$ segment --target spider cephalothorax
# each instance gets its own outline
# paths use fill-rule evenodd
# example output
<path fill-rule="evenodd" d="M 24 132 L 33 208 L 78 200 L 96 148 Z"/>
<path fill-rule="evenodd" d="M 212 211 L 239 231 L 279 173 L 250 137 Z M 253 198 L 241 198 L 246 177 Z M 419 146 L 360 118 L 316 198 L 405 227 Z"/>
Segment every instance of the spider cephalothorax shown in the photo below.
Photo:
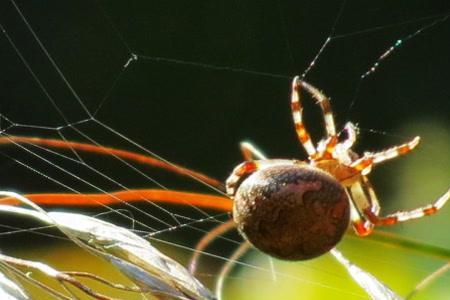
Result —
<path fill-rule="evenodd" d="M 233 218 L 240 233 L 257 248 L 269 254 L 283 259 L 296 260 L 307 259 L 321 255 L 331 249 L 339 242 L 350 222 L 357 234 L 362 236 L 370 234 L 375 225 L 388 225 L 433 214 L 443 206 L 450 196 L 449 191 L 433 204 L 409 211 L 401 211 L 385 216 L 380 216 L 380 207 L 374 191 L 367 177 L 374 165 L 407 153 L 419 144 L 419 136 L 408 143 L 375 153 L 366 152 L 361 156 L 356 155 L 351 149 L 356 139 L 356 127 L 349 122 L 345 127 L 348 136 L 340 143 L 335 127 L 329 99 L 315 87 L 297 77 L 293 79 L 291 103 L 296 132 L 309 157 L 308 161 L 268 159 L 249 143 L 240 144 L 246 161 L 236 167 L 226 183 L 228 195 L 234 200 Z M 302 121 L 302 107 L 299 94 L 302 88 L 316 99 L 322 110 L 327 135 L 315 147 Z"/>

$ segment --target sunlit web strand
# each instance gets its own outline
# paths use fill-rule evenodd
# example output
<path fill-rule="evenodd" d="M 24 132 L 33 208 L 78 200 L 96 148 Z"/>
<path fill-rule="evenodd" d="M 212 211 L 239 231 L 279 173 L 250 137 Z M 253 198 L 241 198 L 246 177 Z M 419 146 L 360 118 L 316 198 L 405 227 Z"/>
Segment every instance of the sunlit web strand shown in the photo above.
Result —
<path fill-rule="evenodd" d="M 302 79 L 304 79 L 309 72 L 315 65 L 317 61 L 329 44 L 331 42 L 339 39 L 346 38 L 365 33 L 377 31 L 392 27 L 414 23 L 425 21 L 425 20 L 436 19 L 436 20 L 412 33 L 403 38 L 399 39 L 380 56 L 369 70 L 362 74 L 360 80 L 364 79 L 369 75 L 375 72 L 383 60 L 389 56 L 399 47 L 409 40 L 415 37 L 424 31 L 442 22 L 445 22 L 450 16 L 448 13 L 424 17 L 408 21 L 400 22 L 393 24 L 378 26 L 374 28 L 362 30 L 354 32 L 335 35 L 334 34 L 337 23 L 343 11 L 346 2 L 344 1 L 330 33 L 329 35 L 307 68 L 302 74 Z M 351 102 L 350 108 L 354 105 Z M 360 89 L 357 86 L 357 91 Z"/>
<path fill-rule="evenodd" d="M 72 158 L 67 157 L 59 153 L 57 153 L 49 149 L 44 148 L 37 145 L 31 144 L 35 147 L 39 148 L 51 153 L 70 160 L 85 166 L 89 168 L 97 173 L 99 173 L 100 172 L 96 170 L 89 166 L 85 163 L 81 161 L 76 160 Z M 102 145 L 100 145 L 81 132 L 81 131 L 77 130 L 78 134 L 79 133 L 90 140 L 91 142 L 100 146 Z M 172 226 L 169 224 L 165 224 L 169 226 L 169 230 L 173 230 L 180 226 Z M 122 189 L 127 190 L 127 188 L 123 186 L 116 182 L 115 183 L 119 185 Z M 208 219 L 212 219 L 215 217 L 211 215 Z M 204 222 L 206 219 L 203 219 L 198 222 Z M 80 193 L 77 191 L 72 189 L 73 192 Z M 105 175 L 103 174 L 99 174 L 103 177 L 105 177 Z M 174 215 L 166 211 L 168 213 L 172 216 Z M 183 226 L 187 228 L 188 225 Z M 72 129 L 77 129 L 73 127 L 72 127 Z M 202 231 L 203 234 L 206 231 Z M 162 221 L 158 219 L 157 219 L 155 220 Z M 62 133 L 58 131 L 60 134 Z M 28 152 L 32 152 L 31 150 Z M 62 184 L 58 182 L 60 185 Z M 39 174 L 43 175 L 42 173 Z M 67 186 L 64 187 L 68 188 Z M 150 202 L 153 204 L 155 203 Z M 192 229 L 192 226 L 188 226 L 191 227 Z M 198 230 L 197 228 L 194 229 Z M 150 217 L 152 217 L 151 214 Z"/>
<path fill-rule="evenodd" d="M 217 222 L 217 218 L 224 213 L 214 216 L 207 218 L 196 220 L 189 223 L 177 225 L 173 226 L 169 224 L 167 229 L 159 230 L 137 221 L 131 217 L 118 212 L 124 210 L 122 209 L 114 210 L 108 206 L 100 204 L 109 210 L 109 213 L 114 213 L 114 214 L 123 216 L 128 219 L 132 222 L 141 225 L 145 228 L 147 228 L 153 232 L 151 234 L 147 232 L 146 233 L 147 238 L 166 231 L 172 231 L 179 228 L 187 227 L 204 234 L 208 231 L 193 226 L 194 224 L 203 223 L 212 220 Z M 68 189 L 77 194 L 81 194 L 82 193 L 70 187 L 47 175 L 16 159 L 10 157 L 8 158 L 32 171 L 42 176 L 51 181 Z M 219 239 L 224 240 L 230 242 L 237 243 L 230 239 L 223 237 L 218 237 Z M 27 229 L 27 231 L 32 231 L 38 229 L 32 228 L 31 229 Z M 163 222 L 162 220 L 154 219 L 161 222 Z M 103 193 L 110 194 L 103 191 Z M 30 149 L 28 152 L 32 152 Z"/>
<path fill-rule="evenodd" d="M 349 116 L 350 113 L 354 106 L 357 101 L 361 87 L 363 81 L 370 75 L 374 74 L 378 69 L 382 62 L 396 51 L 399 47 L 403 45 L 407 42 L 420 34 L 425 31 L 441 23 L 446 22 L 450 18 L 450 14 L 446 13 L 442 18 L 441 14 L 438 19 L 420 28 L 414 32 L 402 38 L 398 39 L 395 43 L 382 53 L 372 66 L 364 73 L 360 77 L 360 79 L 355 89 L 352 101 L 348 107 L 346 115 Z M 406 24 L 404 21 L 402 24 Z M 436 16 L 432 19 L 437 18 Z M 424 19 L 422 17 L 421 21 Z"/>
<path fill-rule="evenodd" d="M 80 156 L 76 150 L 71 147 L 70 146 L 70 151 L 77 157 L 78 161 L 82 163 L 83 164 L 85 163 L 81 156 Z M 68 142 L 68 141 L 64 135 L 63 135 L 62 131 L 58 130 L 57 132 L 61 139 L 62 140 L 66 143 Z"/>
<path fill-rule="evenodd" d="M 9 229 L 9 231 L 5 232 L 0 232 L 0 237 L 19 234 L 22 233 L 32 233 L 41 236 L 58 239 L 66 241 L 70 241 L 70 239 L 66 237 L 47 233 L 43 232 L 39 232 L 38 230 L 48 229 L 50 228 L 54 228 L 56 227 L 52 225 L 35 227 L 31 228 L 21 228 L 19 227 L 2 224 L 0 224 L 1 229 L 2 228 Z"/>
<path fill-rule="evenodd" d="M 292 76 L 280 74 L 259 71 L 242 68 L 238 68 L 225 66 L 215 65 L 204 63 L 182 60 L 164 57 L 150 56 L 132 53 L 132 55 L 127 63 L 128 64 L 139 59 L 157 62 L 158 63 L 163 63 L 181 65 L 193 67 L 206 69 L 216 71 L 222 71 L 253 75 L 257 76 L 273 78 L 284 79 L 291 79 Z"/>
<path fill-rule="evenodd" d="M 333 36 L 336 30 L 337 25 L 344 11 L 345 6 L 346 4 L 346 0 L 343 0 L 341 4 L 339 11 L 336 17 L 333 25 L 328 36 L 325 40 L 325 41 L 313 59 L 303 73 L 302 74 L 300 78 L 305 79 L 306 76 L 310 71 L 316 64 L 317 61 L 327 47 L 330 42 L 333 38 Z"/>
<path fill-rule="evenodd" d="M 53 167 L 72 177 L 81 182 L 90 186 L 100 192 L 111 195 L 107 191 L 100 188 L 94 185 L 73 173 L 54 163 L 25 147 L 17 143 L 11 142 L 26 152 L 34 156 Z M 19 164 L 51 181 L 77 194 L 83 194 L 77 190 L 72 188 L 65 184 L 53 178 L 22 162 L 16 159 L 10 158 Z M 156 230 L 155 229 L 139 221 L 138 224 L 152 231 Z M 115 212 L 118 214 L 127 219 L 131 218 L 130 217 L 119 212 Z M 114 211 L 113 209 L 106 205 L 99 204 L 110 211 Z M 118 203 L 120 202 L 120 199 L 117 199 Z M 114 198 L 112 194 L 111 197 Z"/>
<path fill-rule="evenodd" d="M 381 62 L 391 55 L 392 53 L 406 42 L 420 34 L 428 29 L 429 29 L 440 23 L 445 22 L 448 18 L 449 20 L 450 15 L 447 15 L 423 27 L 401 39 L 399 39 L 380 56 L 368 71 L 361 75 L 361 79 L 363 79 L 372 74 L 376 71 L 379 66 Z"/>
<path fill-rule="evenodd" d="M 122 151 L 118 149 L 109 148 L 105 148 L 97 143 L 86 135 L 80 131 L 73 127 L 71 128 L 77 130 L 77 132 L 85 137 L 90 139 L 91 144 L 82 144 L 74 142 L 68 142 L 71 149 L 75 149 L 80 150 L 98 152 L 98 150 L 103 149 L 101 152 L 103 154 L 110 154 L 117 157 L 117 159 L 123 160 L 116 155 L 132 154 L 132 153 Z M 39 138 L 16 137 L 12 136 L 8 138 L 11 141 L 23 143 L 30 143 L 34 145 L 34 143 L 42 144 L 43 145 L 52 146 L 52 140 L 47 140 L 43 139 L 41 143 Z M 56 140 L 53 142 L 57 142 L 57 145 L 53 145 L 53 147 L 60 148 L 59 144 L 61 143 Z M 126 187 L 122 186 L 119 183 L 119 187 L 123 190 L 127 190 Z M 96 149 L 88 150 L 88 149 L 98 147 L 97 151 L 93 151 Z M 188 200 L 185 204 L 192 205 Z M 69 148 L 67 145 L 61 148 Z M 186 172 L 180 172 L 184 175 L 186 175 Z M 116 153 L 123 152 L 123 154 L 114 154 Z M 84 149 L 84 147 L 91 147 L 87 149 Z M 143 155 L 137 154 L 133 154 L 135 155 L 141 156 Z M 195 175 L 198 177 L 203 175 L 199 175 Z M 199 209 L 195 205 L 194 208 Z M 79 161 L 76 162 L 83 164 Z M 172 213 L 171 216 L 175 216 Z"/>
<path fill-rule="evenodd" d="M 206 230 L 201 230 L 191 226 L 197 223 L 203 223 L 207 221 L 217 221 L 216 217 L 218 217 L 224 213 L 214 216 L 210 216 L 207 218 L 200 219 L 196 219 L 188 223 L 172 226 L 166 222 L 165 224 L 169 226 L 167 229 L 159 230 L 149 227 L 149 228 L 153 230 L 153 233 L 147 233 L 147 236 L 153 236 L 160 233 L 167 231 L 172 231 L 179 228 L 185 227 L 189 227 L 194 230 L 201 231 L 201 233 L 206 233 Z M 46 175 L 32 167 L 27 165 L 22 162 L 15 159 L 11 157 L 7 156 L 8 158 L 38 174 L 72 191 L 72 192 L 82 194 L 76 190 L 71 188 L 66 185 L 47 175 Z M 46 149 L 37 145 L 32 145 L 38 148 L 51 152 L 63 158 L 65 158 L 77 163 L 81 163 L 79 161 L 72 159 L 74 158 L 67 157 L 59 153 L 55 153 L 49 149 Z M 117 214 L 118 210 L 114 210 L 109 212 L 109 214 L 113 212 Z M 229 241 L 233 241 L 226 238 L 222 239 Z M 130 221 L 135 222 L 135 220 L 131 218 Z M 28 152 L 32 152 L 30 149 Z M 162 221 L 158 219 L 154 220 Z M 101 213 L 100 215 L 106 213 Z"/>
<path fill-rule="evenodd" d="M 344 33 L 333 36 L 333 40 L 341 39 L 345 39 L 351 37 L 364 34 L 371 33 L 387 29 L 401 26 L 411 24 L 418 23 L 429 20 L 434 20 L 439 19 L 445 17 L 449 15 L 449 11 L 445 13 L 436 14 L 432 15 L 423 17 L 415 18 L 411 20 L 403 21 L 390 24 L 377 26 L 351 32 Z"/>
<path fill-rule="evenodd" d="M 73 162 L 81 165 L 89 169 L 104 178 L 114 183 L 124 190 L 130 190 L 111 178 L 100 172 L 94 168 L 83 161 L 81 160 L 76 160 L 74 159 L 52 150 L 35 144 L 30 143 L 26 143 L 28 144 L 52 154 Z M 171 213 L 167 211 L 160 207 L 157 207 L 162 210 L 168 214 L 170 214 Z M 18 145 L 20 145 L 12 140 L 11 140 L 14 144 Z M 161 188 L 168 189 L 161 185 L 160 185 Z M 172 226 L 171 225 L 167 223 L 167 224 L 164 225 Z M 174 220 L 178 223 L 179 223 L 175 218 Z M 155 205 L 157 204 L 151 203 Z"/>
<path fill-rule="evenodd" d="M 206 218 L 194 219 L 188 218 L 193 221 L 191 221 L 169 228 L 160 230 L 153 232 L 147 233 L 149 232 L 142 232 L 145 233 L 144 237 L 146 237 L 150 238 L 163 233 L 187 227 L 191 227 L 193 225 L 212 221 L 213 222 L 219 222 L 217 221 L 220 217 L 224 216 L 228 216 L 230 214 L 220 213 L 222 214 L 217 214 Z M 223 236 L 219 236 L 216 238 L 221 239 L 236 244 L 241 243 L 237 241 Z"/>
<path fill-rule="evenodd" d="M 206 218 L 198 219 L 194 219 L 188 218 L 190 222 L 174 226 L 169 228 L 158 230 L 155 229 L 151 232 L 135 229 L 130 229 L 134 232 L 139 234 L 144 238 L 153 238 L 158 235 L 168 232 L 187 227 L 191 229 L 198 229 L 191 226 L 193 225 L 210 221 L 217 221 L 217 219 L 223 216 L 228 216 L 228 213 L 222 213 Z M 44 229 L 55 228 L 55 225 L 42 226 L 30 228 L 21 228 L 13 226 L 8 225 L 0 224 L 0 227 L 6 228 L 11 230 L 4 232 L 0 232 L 0 236 L 6 236 L 13 235 L 21 233 L 32 233 L 38 235 L 70 241 L 69 238 L 48 233 L 40 232 L 38 231 Z M 241 243 L 233 239 L 222 236 L 218 236 L 217 240 L 223 240 L 237 245 Z M 94 216 L 99 217 L 106 214 L 116 213 L 117 211 L 122 210 L 126 213 L 129 213 L 129 211 L 122 209 L 115 209 L 117 210 L 99 213 Z M 130 216 L 132 223 L 136 221 Z M 207 231 L 199 230 L 203 232 L 201 233 L 206 233 Z"/>
<path fill-rule="evenodd" d="M 149 217 L 157 221 L 162 222 L 167 226 L 168 226 L 167 231 L 172 231 L 177 228 L 188 227 L 194 230 L 204 233 L 208 231 L 191 226 L 198 223 L 203 223 L 206 221 L 213 220 L 220 223 L 215 216 L 209 216 L 203 219 L 197 220 L 188 224 L 182 224 L 178 222 L 179 224 L 174 226 L 159 219 L 149 214 L 144 211 L 140 210 L 133 206 L 129 203 L 121 200 L 110 193 L 105 191 L 104 190 L 89 183 L 83 179 L 70 172 L 55 164 L 53 164 L 54 167 L 79 180 L 112 197 L 128 206 L 133 208 L 144 214 Z M 68 189 L 77 194 L 81 194 L 82 193 L 60 182 L 55 179 L 50 177 L 35 169 L 15 159 L 10 158 L 15 161 L 21 165 L 26 167 L 32 171 Z M 28 149 L 18 144 L 17 145 L 29 153 L 40 158 L 48 163 L 48 160 Z M 110 212 L 114 212 L 124 217 L 124 215 L 116 210 L 114 210 L 103 204 L 99 203 L 101 205 L 107 208 Z M 153 231 L 153 233 L 162 232 L 161 230 L 158 230 L 142 224 L 140 221 L 138 224 L 147 227 Z M 125 216 L 128 219 L 133 222 L 137 222 L 134 219 L 129 217 L 130 216 Z M 62 157 L 66 157 L 61 154 L 58 154 Z M 167 212 L 169 214 L 173 216 L 174 214 Z M 76 162 L 78 161 L 68 158 Z M 36 146 L 40 148 L 42 147 Z"/>
<path fill-rule="evenodd" d="M 81 165 L 87 168 L 102 177 L 113 183 L 123 190 L 131 190 L 105 174 L 94 168 L 85 162 L 73 159 L 62 154 L 41 146 L 29 143 L 26 143 L 40 149 L 58 156 L 61 158 L 68 160 Z M 153 205 L 154 206 L 167 214 L 172 217 L 175 222 L 180 223 L 170 212 L 149 200 L 142 197 L 142 200 Z M 167 226 L 174 226 L 157 218 L 152 215 L 145 212 L 139 210 L 140 212 L 153 219 L 157 221 L 162 223 Z M 121 159 L 117 157 L 116 158 L 125 163 L 128 164 Z M 57 164 L 53 164 L 54 167 L 58 168 Z M 160 185 L 161 188 L 168 189 L 161 185 Z M 123 203 L 128 203 L 125 201 L 120 201 Z M 121 200 L 117 198 L 118 202 Z M 134 206 L 132 207 L 137 209 Z M 18 145 L 17 143 L 14 144 Z M 41 156 L 38 157 L 41 158 Z"/>

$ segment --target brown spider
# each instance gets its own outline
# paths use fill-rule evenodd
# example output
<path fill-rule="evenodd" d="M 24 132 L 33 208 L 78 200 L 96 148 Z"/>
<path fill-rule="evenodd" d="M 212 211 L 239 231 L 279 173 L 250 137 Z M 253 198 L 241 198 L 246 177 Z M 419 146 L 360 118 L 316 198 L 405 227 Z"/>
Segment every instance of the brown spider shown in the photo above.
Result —
<path fill-rule="evenodd" d="M 268 159 L 259 151 L 249 143 L 242 143 L 241 148 L 245 161 L 236 167 L 226 182 L 227 193 L 234 200 L 233 219 L 239 231 L 253 246 L 270 255 L 287 260 L 301 260 L 313 258 L 328 252 L 340 241 L 350 222 L 357 235 L 364 236 L 370 234 L 376 225 L 389 225 L 433 214 L 443 207 L 450 197 L 450 190 L 435 202 L 429 205 L 408 211 L 400 211 L 384 216 L 380 216 L 380 206 L 374 191 L 367 177 L 374 165 L 407 153 L 419 144 L 419 136 L 405 144 L 377 153 L 366 152 L 361 157 L 350 150 L 356 139 L 356 128 L 351 122 L 346 125 L 347 138 L 342 142 L 338 141 L 329 99 L 320 90 L 295 76 L 292 85 L 291 108 L 297 134 L 299 139 L 309 156 L 308 161 L 277 159 Z M 301 89 L 305 90 L 316 99 L 322 110 L 327 135 L 315 147 L 302 121 Z M 199 244 L 201 248 L 215 236 L 229 229 L 232 225 L 225 223 L 205 237 Z"/>

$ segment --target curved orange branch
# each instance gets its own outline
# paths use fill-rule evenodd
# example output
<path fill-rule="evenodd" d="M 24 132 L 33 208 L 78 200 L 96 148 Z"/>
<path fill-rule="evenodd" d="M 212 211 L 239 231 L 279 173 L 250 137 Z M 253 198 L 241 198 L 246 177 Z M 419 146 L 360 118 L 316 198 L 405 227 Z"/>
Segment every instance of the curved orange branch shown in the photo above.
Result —
<path fill-rule="evenodd" d="M 23 196 L 40 205 L 57 205 L 80 206 L 92 206 L 105 205 L 120 204 L 120 201 L 131 202 L 144 201 L 159 202 L 183 205 L 190 205 L 227 212 L 231 212 L 233 204 L 230 198 L 197 193 L 185 192 L 168 190 L 150 189 L 137 189 L 135 190 L 130 190 L 113 192 L 108 194 L 88 194 L 56 193 L 28 194 Z M 17 199 L 9 197 L 4 197 L 0 199 L 0 204 L 13 205 L 17 205 L 21 204 Z"/>
<path fill-rule="evenodd" d="M 204 174 L 186 168 L 175 164 L 165 162 L 149 156 L 125 150 L 108 147 L 99 146 L 80 142 L 67 141 L 56 139 L 43 138 L 19 136 L 0 137 L 0 145 L 5 144 L 26 143 L 45 146 L 53 148 L 84 151 L 86 152 L 104 155 L 112 155 L 131 161 L 154 167 L 160 168 L 179 174 L 196 178 L 221 190 L 224 189 L 221 182 Z"/>

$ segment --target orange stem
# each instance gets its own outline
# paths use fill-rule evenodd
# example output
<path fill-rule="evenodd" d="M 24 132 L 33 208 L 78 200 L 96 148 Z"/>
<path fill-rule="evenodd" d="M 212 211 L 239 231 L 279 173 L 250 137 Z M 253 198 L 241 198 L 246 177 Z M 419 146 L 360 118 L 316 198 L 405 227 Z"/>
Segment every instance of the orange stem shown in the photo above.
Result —
<path fill-rule="evenodd" d="M 227 212 L 231 212 L 233 204 L 231 199 L 226 197 L 195 193 L 168 190 L 150 189 L 138 189 L 134 190 L 127 190 L 114 192 L 106 194 L 82 194 L 58 193 L 26 194 L 25 197 L 40 205 L 57 205 L 80 206 L 92 206 L 105 205 L 120 204 L 120 201 L 132 202 L 145 201 L 159 202 L 184 205 L 192 205 L 198 207 L 207 208 Z M 0 204 L 13 205 L 21 204 L 17 199 L 10 197 L 0 198 Z"/>
<path fill-rule="evenodd" d="M 201 181 L 220 189 L 223 190 L 223 186 L 221 182 L 204 174 L 191 170 L 175 164 L 165 162 L 155 158 L 145 155 L 125 150 L 108 147 L 98 146 L 90 144 L 56 139 L 43 138 L 19 136 L 0 137 L 0 144 L 26 143 L 62 149 L 70 149 L 105 155 L 113 155 L 128 160 L 151 166 L 160 168 L 187 176 L 191 176 L 200 180 Z"/>

